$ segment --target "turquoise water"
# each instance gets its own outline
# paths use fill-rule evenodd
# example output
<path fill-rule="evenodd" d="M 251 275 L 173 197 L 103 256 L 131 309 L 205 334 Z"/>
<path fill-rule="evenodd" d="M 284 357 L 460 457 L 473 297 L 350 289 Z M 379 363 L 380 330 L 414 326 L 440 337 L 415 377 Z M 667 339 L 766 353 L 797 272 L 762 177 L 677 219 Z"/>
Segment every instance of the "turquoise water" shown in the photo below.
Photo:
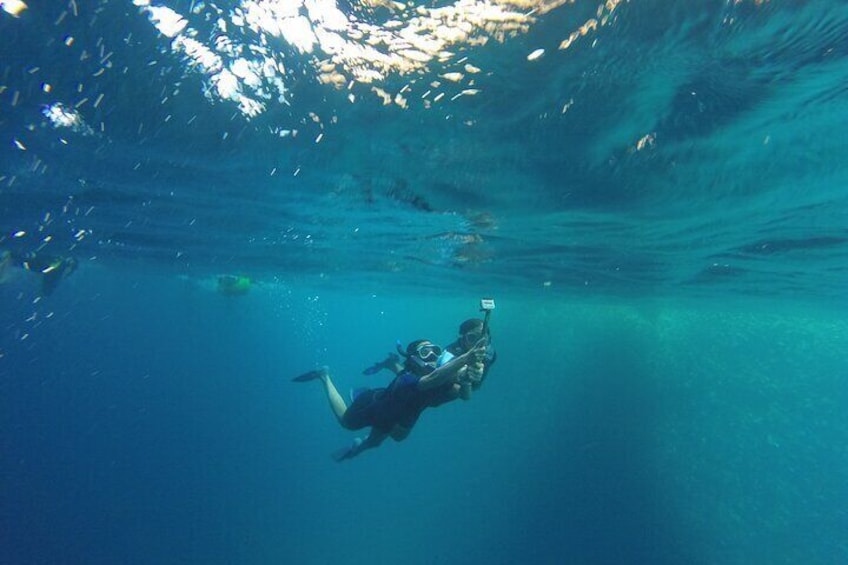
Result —
<path fill-rule="evenodd" d="M 848 248 L 845 140 L 848 8 L 839 2 L 624 2 L 428 4 L 128 1 L 1 4 L 0 8 L 0 392 L 0 563 L 842 563 L 848 561 L 848 425 L 846 387 Z M 342 390 L 388 382 L 360 372 L 400 342 L 427 336 L 446 345 L 486 295 L 498 302 L 491 323 L 499 360 L 475 398 L 426 411 L 410 437 L 338 465 L 329 456 L 353 438 L 332 419 L 318 385 L 290 383 L 291 376 L 328 364 Z M 71 257 L 78 266 L 52 290 L 44 286 L 45 265 Z M 249 277 L 247 292 L 224 292 L 220 275 Z"/>

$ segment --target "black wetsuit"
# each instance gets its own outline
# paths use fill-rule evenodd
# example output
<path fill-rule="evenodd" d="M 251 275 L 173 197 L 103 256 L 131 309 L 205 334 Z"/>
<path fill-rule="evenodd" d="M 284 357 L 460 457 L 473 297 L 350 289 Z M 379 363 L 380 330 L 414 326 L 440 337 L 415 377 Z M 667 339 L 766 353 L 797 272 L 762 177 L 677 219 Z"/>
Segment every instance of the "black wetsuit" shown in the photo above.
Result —
<path fill-rule="evenodd" d="M 418 383 L 421 377 L 405 370 L 394 378 L 387 388 L 366 389 L 357 395 L 352 404 L 348 407 L 342 420 L 342 424 L 346 429 L 355 430 L 370 426 L 388 433 L 398 424 L 409 429 L 414 425 L 423 410 L 428 406 L 428 402 L 432 393 L 428 390 L 419 390 Z"/>

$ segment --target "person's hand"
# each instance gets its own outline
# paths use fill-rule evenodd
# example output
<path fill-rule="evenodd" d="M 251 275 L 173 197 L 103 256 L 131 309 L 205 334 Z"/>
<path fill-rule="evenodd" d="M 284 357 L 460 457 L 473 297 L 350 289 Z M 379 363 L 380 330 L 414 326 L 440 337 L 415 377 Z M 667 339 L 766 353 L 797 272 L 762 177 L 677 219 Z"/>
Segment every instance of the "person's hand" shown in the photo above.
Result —
<path fill-rule="evenodd" d="M 471 356 L 474 361 L 481 363 L 485 361 L 487 350 L 485 343 L 471 350 Z"/>
<path fill-rule="evenodd" d="M 462 365 L 456 372 L 454 382 L 459 383 L 466 382 L 468 378 L 467 375 L 468 369 L 468 365 Z"/>
<path fill-rule="evenodd" d="M 466 373 L 467 380 L 473 383 L 480 383 L 482 380 L 485 367 L 482 362 L 475 362 L 468 366 Z"/>

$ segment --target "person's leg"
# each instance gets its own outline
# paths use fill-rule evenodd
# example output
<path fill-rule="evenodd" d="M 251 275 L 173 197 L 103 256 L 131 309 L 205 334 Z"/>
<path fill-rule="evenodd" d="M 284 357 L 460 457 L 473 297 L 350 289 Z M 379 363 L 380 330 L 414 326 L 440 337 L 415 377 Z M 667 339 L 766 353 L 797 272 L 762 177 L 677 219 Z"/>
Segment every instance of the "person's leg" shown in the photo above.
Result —
<path fill-rule="evenodd" d="M 344 448 L 335 452 L 332 457 L 338 462 L 355 457 L 363 451 L 377 447 L 389 436 L 386 432 L 376 428 L 372 428 L 368 437 L 363 440 L 360 438 L 356 438 L 352 446 L 348 448 Z"/>
<path fill-rule="evenodd" d="M 390 435 L 394 441 L 400 442 L 406 439 L 411 432 L 411 428 L 407 428 L 399 424 L 391 429 Z"/>
<path fill-rule="evenodd" d="M 347 406 L 343 398 L 334 385 L 330 377 L 329 372 L 324 371 L 321 379 L 325 389 L 326 394 L 332 410 L 339 421 L 341 423 L 347 410 Z"/>
<path fill-rule="evenodd" d="M 294 378 L 293 381 L 298 382 L 306 382 L 314 380 L 320 380 L 324 387 L 332 411 L 341 424 L 347 409 L 346 404 L 331 380 L 327 366 L 321 368 L 314 370 Z"/>
<path fill-rule="evenodd" d="M 392 428 L 389 433 L 393 440 L 400 442 L 406 439 L 415 425 L 423 409 L 423 408 L 409 413 L 400 418 Z"/>

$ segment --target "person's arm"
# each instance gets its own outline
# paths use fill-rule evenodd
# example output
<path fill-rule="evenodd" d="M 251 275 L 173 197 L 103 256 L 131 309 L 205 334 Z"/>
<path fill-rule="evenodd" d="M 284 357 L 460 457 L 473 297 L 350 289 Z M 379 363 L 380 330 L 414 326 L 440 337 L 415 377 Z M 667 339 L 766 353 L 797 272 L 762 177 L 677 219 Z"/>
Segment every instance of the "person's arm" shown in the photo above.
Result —
<path fill-rule="evenodd" d="M 419 389 L 425 390 L 437 387 L 450 382 L 458 382 L 459 378 L 465 371 L 472 355 L 477 351 L 473 349 L 465 353 L 455 357 L 443 366 L 439 367 L 419 380 L 417 385 Z"/>

